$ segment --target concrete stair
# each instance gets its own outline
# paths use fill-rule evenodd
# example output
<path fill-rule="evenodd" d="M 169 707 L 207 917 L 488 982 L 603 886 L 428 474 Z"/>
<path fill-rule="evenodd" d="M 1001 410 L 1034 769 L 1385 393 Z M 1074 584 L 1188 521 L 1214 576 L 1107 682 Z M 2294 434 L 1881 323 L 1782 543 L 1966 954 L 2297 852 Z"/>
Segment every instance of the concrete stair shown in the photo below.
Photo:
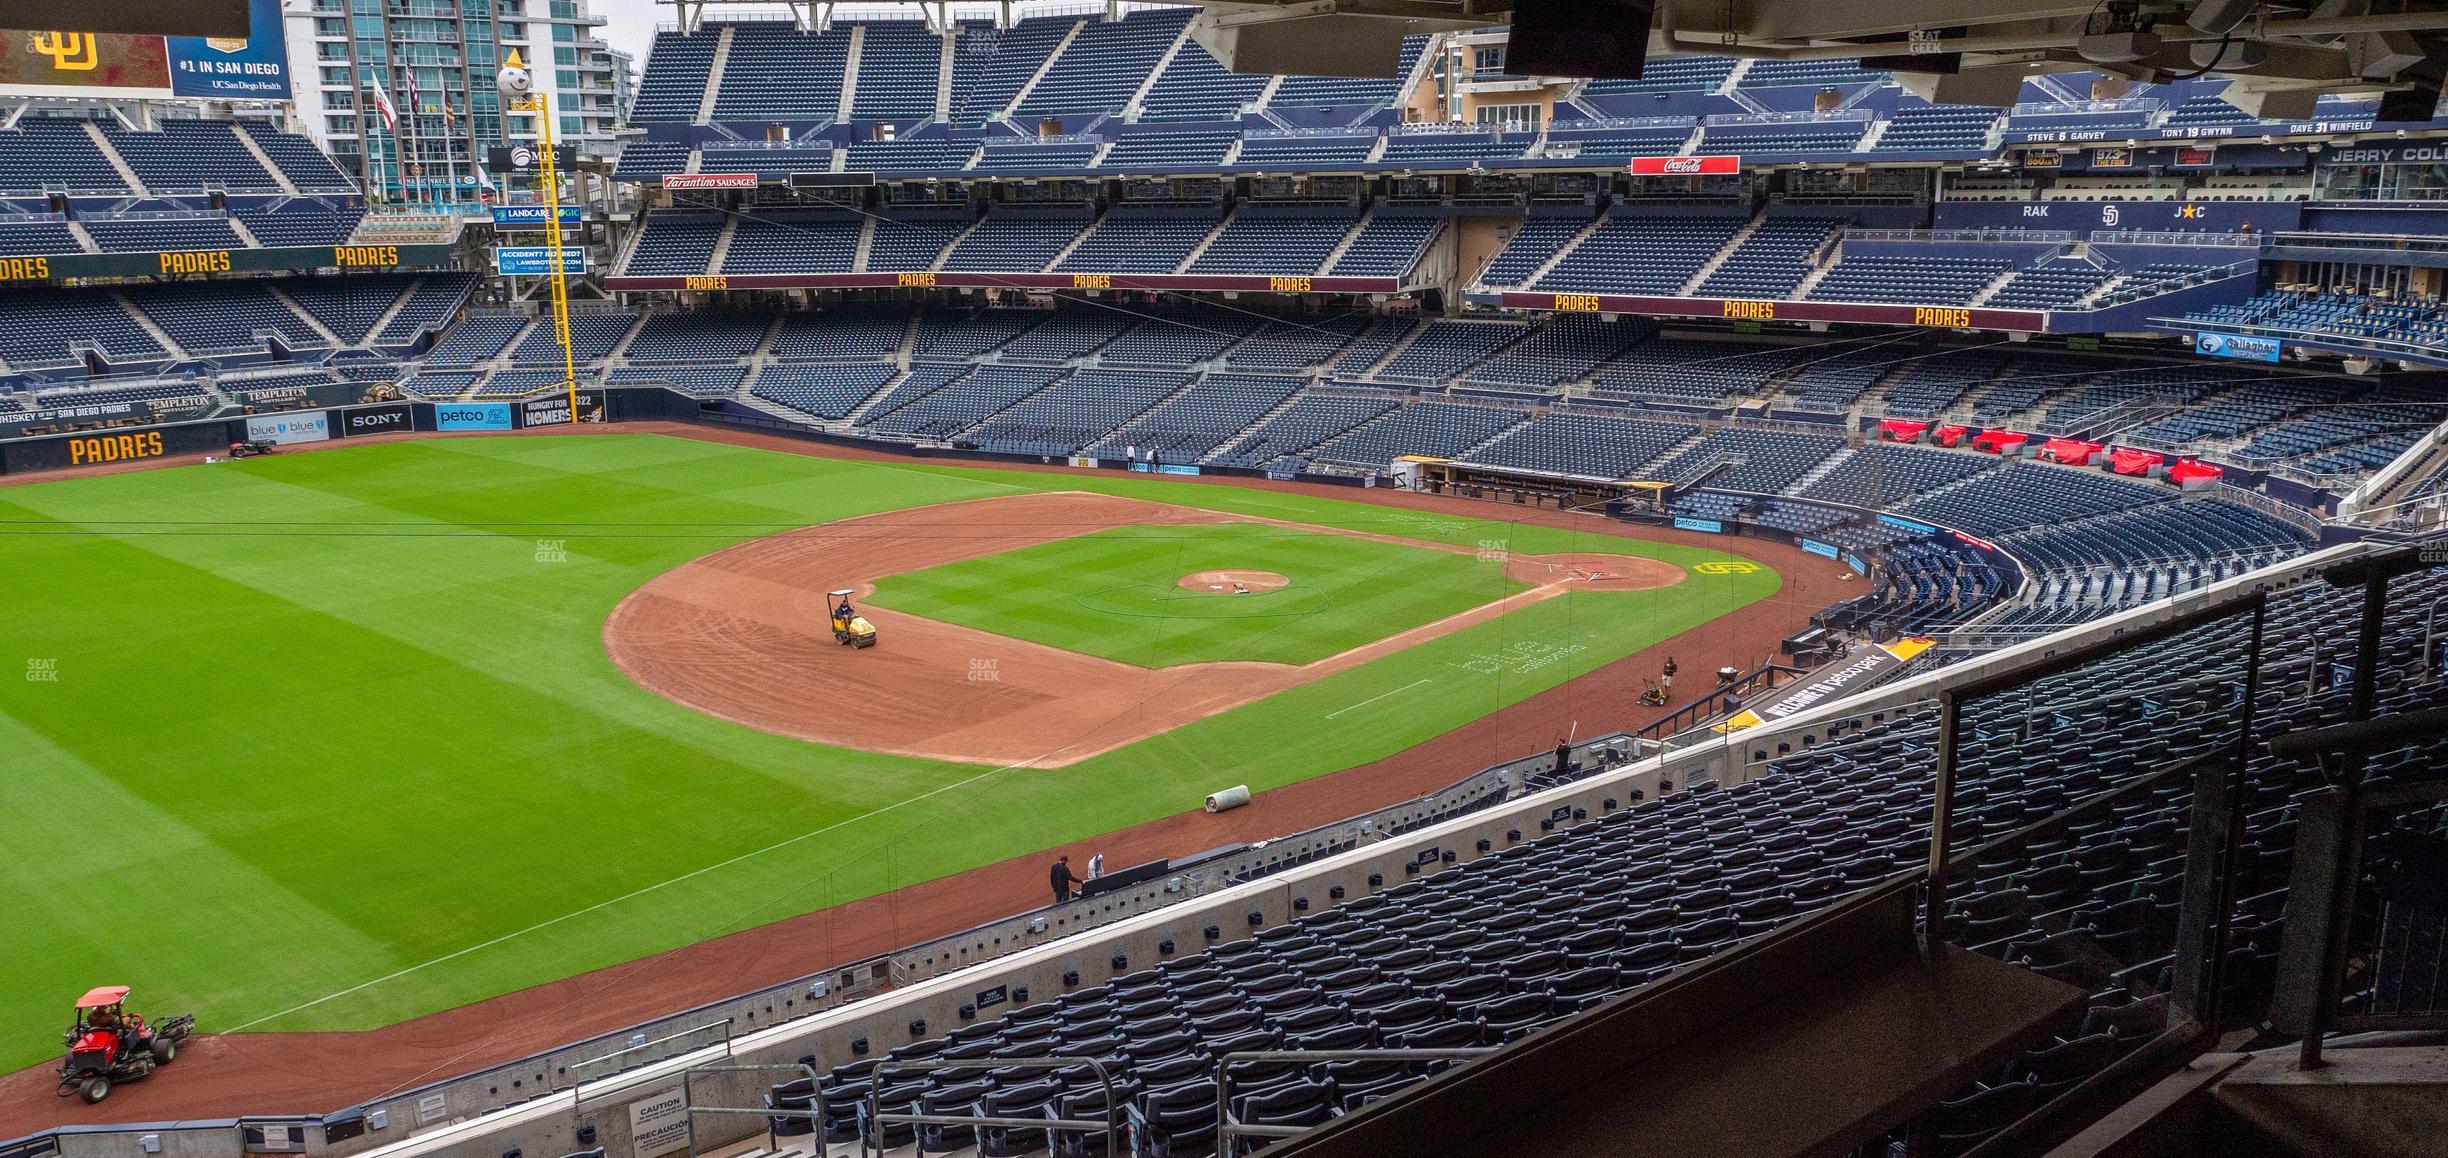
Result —
<path fill-rule="evenodd" d="M 848 411 L 840 423 L 843 428 L 859 425 L 874 406 L 908 378 L 909 374 L 905 371 L 889 377 L 887 381 L 873 393 Z M 808 416 L 801 415 L 800 421 L 812 421 Z"/>
<path fill-rule="evenodd" d="M 1606 216 L 1602 213 L 1587 223 L 1555 253 L 1522 279 L 1521 286 L 1526 287 L 1533 285 L 1548 274 L 1604 222 Z"/>
<path fill-rule="evenodd" d="M 1345 234 L 1318 265 L 1317 272 L 1322 273 L 1332 268 L 1348 251 L 1374 214 L 1373 205 Z"/>
<path fill-rule="evenodd" d="M 604 360 L 605 364 L 609 366 L 624 358 L 630 345 L 645 328 L 645 320 L 648 315 L 642 315 L 632 325 L 607 351 Z"/>
<path fill-rule="evenodd" d="M 1100 217 L 1087 228 L 1079 231 L 1054 254 L 1040 269 L 1046 270 L 1054 270 L 1093 235 L 1102 228 L 1104 220 Z"/>
<path fill-rule="evenodd" d="M 112 297 L 146 334 L 166 350 L 177 356 L 186 356 L 186 351 L 165 331 L 131 301 L 121 294 L 113 293 Z"/>
<path fill-rule="evenodd" d="M 1238 212 L 1237 205 L 1206 234 L 1171 272 L 1180 273 L 1187 271 L 1195 262 L 1199 260 L 1214 242 L 1231 223 Z"/>
<path fill-rule="evenodd" d="M 733 217 L 726 217 L 723 229 L 718 237 L 709 257 L 707 272 L 712 273 L 721 270 L 731 244 L 735 237 L 737 219 Z"/>
<path fill-rule="evenodd" d="M 1251 111 L 1263 113 L 1286 79 L 1283 74 L 1273 74 L 1251 105 Z"/>
<path fill-rule="evenodd" d="M 1783 300 L 1802 300 L 1840 263 L 1841 252 L 1832 252 L 1828 262 L 1805 276 Z"/>
<path fill-rule="evenodd" d="M 1141 113 L 1147 96 L 1162 75 L 1190 40 L 1190 22 L 1185 22 L 1184 27 L 1150 70 L 1147 76 L 1133 92 L 1126 102 L 1121 115 L 1125 122 L 1135 122 Z"/>
<path fill-rule="evenodd" d="M 285 305 L 322 338 L 336 347 L 345 345 L 333 331 L 283 291 L 275 281 L 262 283 L 274 298 Z"/>
<path fill-rule="evenodd" d="M 705 89 L 695 119 L 699 125 L 712 122 L 714 108 L 726 68 L 728 55 L 733 43 L 734 25 L 725 24 L 720 27 L 706 79 Z M 694 172 L 700 159 L 699 153 L 692 148 L 689 171 Z"/>
<path fill-rule="evenodd" d="M 1976 307 L 1984 305 L 2011 282 L 2022 271 L 2018 268 L 2011 268 L 1995 277 L 1971 298 L 1969 304 Z"/>
<path fill-rule="evenodd" d="M 1423 335 L 1427 332 L 1428 326 L 1416 321 L 1407 332 L 1378 358 L 1365 368 L 1359 376 L 1365 378 L 1372 377 L 1397 358 Z"/>
<path fill-rule="evenodd" d="M 940 36 L 941 50 L 938 65 L 934 119 L 947 123 L 952 119 L 951 96 L 951 83 L 955 70 L 956 54 L 960 44 L 960 37 L 952 32 Z"/>
<path fill-rule="evenodd" d="M 1085 20 L 1075 22 L 1026 82 L 1015 93 L 1010 103 L 997 113 L 998 118 L 1013 116 L 1033 91 L 1076 40 L 1085 26 Z"/>
<path fill-rule="evenodd" d="M 928 267 L 929 271 L 941 271 L 950 254 L 959 248 L 980 225 L 986 219 L 982 216 L 964 227 L 946 244 Z"/>
<path fill-rule="evenodd" d="M 139 197 L 150 197 L 151 192 L 111 144 L 97 122 L 85 121 L 83 126 L 88 135 L 125 184 Z"/>
<path fill-rule="evenodd" d="M 273 179 L 280 190 L 287 195 L 296 196 L 301 192 L 290 179 L 261 148 L 251 133 L 233 124 L 231 131 L 248 153 Z"/>
<path fill-rule="evenodd" d="M 1199 459 L 1202 464 L 1211 461 L 1290 409 L 1305 396 L 1301 391 L 1295 391 L 1284 400 L 1218 443 L 1215 448 Z"/>
<path fill-rule="evenodd" d="M 859 23 L 851 26 L 851 39 L 847 49 L 835 120 L 846 121 L 851 119 L 867 24 Z M 839 164 L 840 150 L 836 150 L 836 172 Z"/>
<path fill-rule="evenodd" d="M 1800 495 L 1810 486 L 1838 468 L 1858 452 L 1857 448 L 1847 446 L 1824 460 L 1800 477 L 1782 493 Z"/>
<path fill-rule="evenodd" d="M 1748 221 L 1684 283 L 1677 289 L 1677 296 L 1690 296 L 1697 292 L 1699 286 L 1721 267 L 1730 256 L 1753 235 L 1766 220 L 1766 214 L 1762 212 Z"/>

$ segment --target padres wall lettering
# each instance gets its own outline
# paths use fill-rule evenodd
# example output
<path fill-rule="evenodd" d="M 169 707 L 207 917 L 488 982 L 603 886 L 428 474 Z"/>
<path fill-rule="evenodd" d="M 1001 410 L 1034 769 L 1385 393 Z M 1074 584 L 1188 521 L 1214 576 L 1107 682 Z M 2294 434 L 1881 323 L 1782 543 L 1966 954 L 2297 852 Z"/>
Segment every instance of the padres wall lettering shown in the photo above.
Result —
<path fill-rule="evenodd" d="M 128 461 L 162 456 L 166 453 L 162 436 L 158 430 L 126 434 L 79 436 L 68 440 L 68 460 L 70 465 L 79 465 Z"/>

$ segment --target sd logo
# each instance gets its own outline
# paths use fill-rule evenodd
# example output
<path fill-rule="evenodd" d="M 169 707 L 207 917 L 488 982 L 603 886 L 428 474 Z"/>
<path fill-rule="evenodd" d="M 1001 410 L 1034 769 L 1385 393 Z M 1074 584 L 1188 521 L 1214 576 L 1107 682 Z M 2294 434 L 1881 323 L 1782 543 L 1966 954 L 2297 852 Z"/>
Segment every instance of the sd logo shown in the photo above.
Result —
<path fill-rule="evenodd" d="M 1739 560 L 1727 560 L 1707 562 L 1695 565 L 1693 569 L 1696 573 L 1710 575 L 1754 574 L 1762 569 L 1760 565 L 1752 562 Z"/>

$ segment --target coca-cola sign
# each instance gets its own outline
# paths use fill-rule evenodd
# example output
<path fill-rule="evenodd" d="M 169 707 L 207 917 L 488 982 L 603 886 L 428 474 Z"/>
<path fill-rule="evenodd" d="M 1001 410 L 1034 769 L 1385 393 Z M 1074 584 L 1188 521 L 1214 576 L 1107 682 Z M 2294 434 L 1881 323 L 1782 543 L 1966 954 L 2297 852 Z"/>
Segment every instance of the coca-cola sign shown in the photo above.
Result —
<path fill-rule="evenodd" d="M 754 173 L 698 173 L 694 174 L 667 174 L 662 179 L 662 187 L 669 190 L 755 189 L 758 184 L 758 176 Z"/>
<path fill-rule="evenodd" d="M 1739 155 L 1705 155 L 1694 156 L 1633 158 L 1630 163 L 1630 174 L 1637 176 L 1680 176 L 1730 174 L 1738 173 L 1740 168 Z"/>

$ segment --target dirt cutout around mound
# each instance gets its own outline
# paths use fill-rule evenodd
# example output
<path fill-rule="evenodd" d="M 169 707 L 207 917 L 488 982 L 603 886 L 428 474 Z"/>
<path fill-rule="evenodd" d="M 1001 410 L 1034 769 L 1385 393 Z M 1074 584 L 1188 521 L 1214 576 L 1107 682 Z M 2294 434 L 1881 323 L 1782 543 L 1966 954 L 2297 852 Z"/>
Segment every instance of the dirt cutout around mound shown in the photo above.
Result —
<path fill-rule="evenodd" d="M 1178 587 L 1201 594 L 1233 594 L 1256 593 L 1280 589 L 1289 585 L 1292 580 L 1275 572 L 1260 570 L 1224 569 L 1197 572 L 1182 576 L 1177 582 Z"/>
<path fill-rule="evenodd" d="M 863 596 L 888 576 L 1122 526 L 1273 522 L 1134 499 L 1078 492 L 1052 492 L 971 500 L 839 521 L 740 544 L 665 572 L 625 598 L 608 617 L 603 636 L 609 658 L 639 685 L 695 710 L 765 731 L 840 747 L 995 766 L 1061 767 L 1220 713 L 1565 593 L 1577 582 L 1626 592 L 1681 582 L 1681 567 L 1628 555 L 1519 556 L 1508 561 L 1507 573 L 1531 588 L 1305 665 L 1236 661 L 1185 664 L 1154 670 L 872 605 L 860 608 L 879 630 L 877 647 L 839 647 L 826 624 L 827 590 L 847 586 Z M 1470 552 L 1471 547 L 1370 534 L 1365 537 L 1441 551 Z M 1182 579 L 1253 577 L 1288 581 L 1267 571 L 1215 571 Z M 1315 533 L 1356 534 L 1334 528 L 1285 523 Z"/>

